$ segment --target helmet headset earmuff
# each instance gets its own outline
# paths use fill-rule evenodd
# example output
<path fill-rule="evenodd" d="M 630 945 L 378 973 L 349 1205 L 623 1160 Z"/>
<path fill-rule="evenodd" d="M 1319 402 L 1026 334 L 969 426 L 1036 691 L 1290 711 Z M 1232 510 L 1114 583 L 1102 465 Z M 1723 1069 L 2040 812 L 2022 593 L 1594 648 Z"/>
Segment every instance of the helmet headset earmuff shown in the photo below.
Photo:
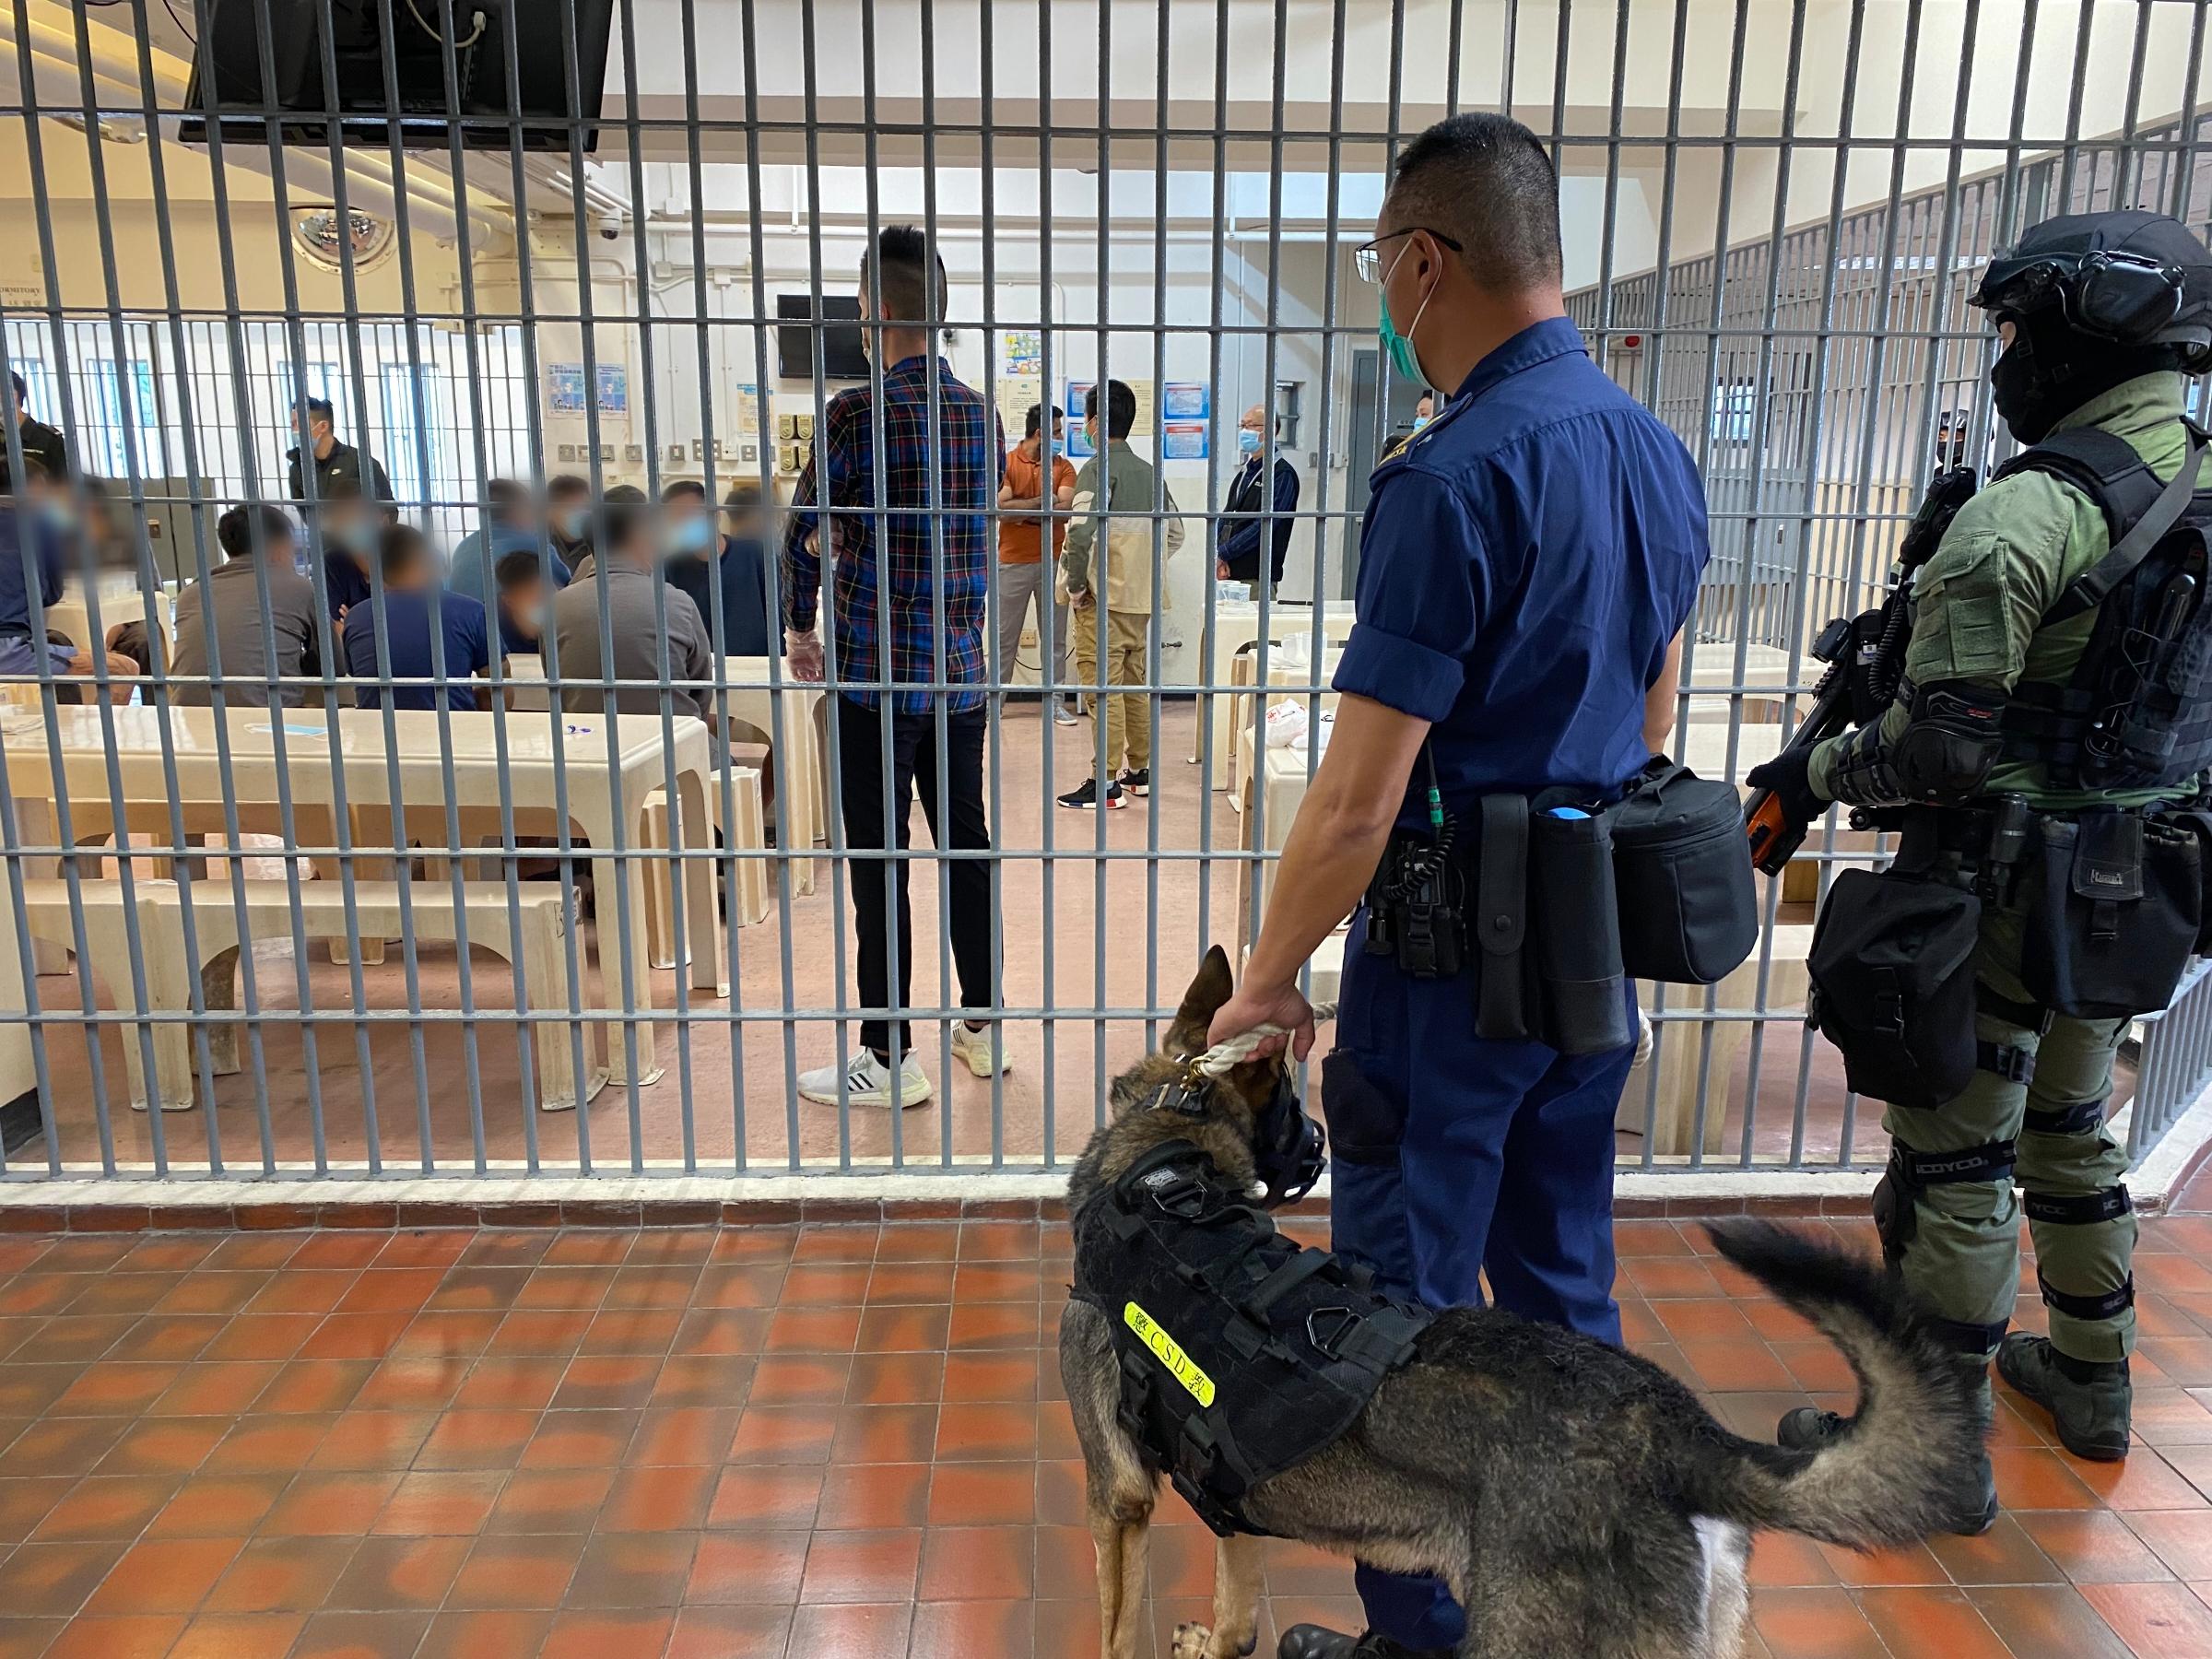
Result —
<path fill-rule="evenodd" d="M 2001 295 L 1991 294 L 1993 316 L 2018 323 L 2055 304 L 2070 329 L 2094 338 L 2129 345 L 2150 343 L 2180 317 L 2184 300 L 2184 279 L 2181 269 L 2136 253 L 2100 249 L 2075 259 L 2049 258 L 1987 285 L 1983 292 L 2001 288 Z"/>

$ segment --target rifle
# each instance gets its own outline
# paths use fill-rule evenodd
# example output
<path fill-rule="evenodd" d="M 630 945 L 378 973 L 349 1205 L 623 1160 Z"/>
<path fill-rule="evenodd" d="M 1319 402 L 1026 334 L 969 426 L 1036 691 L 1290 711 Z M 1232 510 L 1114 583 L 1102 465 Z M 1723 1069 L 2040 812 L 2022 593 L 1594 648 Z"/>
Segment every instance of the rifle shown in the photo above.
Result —
<path fill-rule="evenodd" d="M 1936 551 L 1956 515 L 1979 488 L 1973 469 L 1959 465 L 1936 475 L 1902 536 L 1887 594 L 1880 606 L 1856 617 L 1832 618 L 1815 640 L 1810 654 L 1828 665 L 1814 691 L 1814 704 L 1779 753 L 1785 755 L 1821 743 L 1857 724 L 1880 717 L 1898 695 L 1910 625 L 1910 578 Z M 1760 788 L 1746 803 L 1746 822 L 1754 867 L 1770 876 L 1779 874 L 1801 844 L 1810 825 L 1790 821 L 1773 790 Z"/>

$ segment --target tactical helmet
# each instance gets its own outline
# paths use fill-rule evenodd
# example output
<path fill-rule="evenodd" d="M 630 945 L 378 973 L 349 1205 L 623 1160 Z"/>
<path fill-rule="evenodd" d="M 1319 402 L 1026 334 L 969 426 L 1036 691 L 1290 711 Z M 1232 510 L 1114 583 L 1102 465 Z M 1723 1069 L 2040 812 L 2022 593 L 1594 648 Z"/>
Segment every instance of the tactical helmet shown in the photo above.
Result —
<path fill-rule="evenodd" d="M 2013 252 L 1991 259 L 1970 302 L 2001 319 L 2022 320 L 2056 305 L 2071 330 L 2096 339 L 2124 345 L 2169 345 L 2181 348 L 2183 367 L 2193 372 L 2212 365 L 2212 254 L 2190 229 L 2170 216 L 2140 210 L 2056 217 L 2029 229 Z"/>
<path fill-rule="evenodd" d="M 2183 225 L 2165 214 L 2129 210 L 2054 218 L 2029 229 L 2014 250 L 1991 260 L 1969 302 L 2016 326 L 2015 337 L 1992 371 L 1997 406 L 2018 441 L 2039 442 L 2061 417 L 2125 380 L 2167 369 L 2196 372 L 2212 366 L 2212 253 Z"/>

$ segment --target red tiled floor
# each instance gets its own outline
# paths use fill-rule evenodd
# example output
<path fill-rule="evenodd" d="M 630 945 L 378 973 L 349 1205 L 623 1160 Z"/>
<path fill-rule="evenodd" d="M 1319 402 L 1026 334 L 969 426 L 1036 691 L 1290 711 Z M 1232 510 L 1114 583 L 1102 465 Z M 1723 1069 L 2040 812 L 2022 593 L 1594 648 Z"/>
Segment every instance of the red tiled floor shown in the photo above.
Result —
<path fill-rule="evenodd" d="M 0 1653 L 192 1659 L 589 1654 L 594 1659 L 1088 1659 L 1098 1638 L 1080 1464 L 1053 1354 L 1065 1238 L 1030 1222 L 793 1228 L 0 1240 Z M 1994 1444 L 2007 1512 L 1989 1535 L 1863 1557 L 1781 1535 L 1759 1541 L 1750 1659 L 2165 1659 L 2212 1647 L 2212 1292 L 2194 1288 L 2212 1227 L 2189 1216 L 2147 1222 L 2138 1445 L 2125 1465 L 2081 1465 L 2057 1450 L 2034 1408 L 2004 1399 Z M 1732 1428 L 1762 1435 L 1790 1405 L 1848 1403 L 1848 1372 L 1800 1319 L 1738 1287 L 1692 1227 L 1641 1220 L 1620 1224 L 1624 1327 L 1632 1345 L 1682 1373 Z M 1269 1545 L 1261 1653 L 1290 1621 L 1355 1622 L 1349 1568 L 1315 1549 Z M 1211 1541 L 1171 1497 L 1153 1541 L 1154 1629 L 1206 1614 Z"/>

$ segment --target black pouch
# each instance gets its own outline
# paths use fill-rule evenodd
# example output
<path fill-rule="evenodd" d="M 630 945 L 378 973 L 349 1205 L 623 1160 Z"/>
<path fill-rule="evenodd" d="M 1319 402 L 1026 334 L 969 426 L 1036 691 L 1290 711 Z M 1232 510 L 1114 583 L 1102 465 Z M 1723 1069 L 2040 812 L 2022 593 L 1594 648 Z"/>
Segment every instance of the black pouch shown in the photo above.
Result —
<path fill-rule="evenodd" d="M 2167 809 L 2159 814 L 2159 821 L 2193 839 L 2197 846 L 2201 894 L 2201 874 L 2206 867 L 2212 867 L 2212 810 L 2201 806 L 2177 809 Z M 2203 902 L 2200 896 L 2199 914 L 2191 951 L 2197 956 L 2212 955 L 2212 906 Z"/>
<path fill-rule="evenodd" d="M 1467 931 L 1477 947 L 1478 969 L 1475 991 L 1477 1034 L 1488 1041 L 1521 1041 L 1539 1035 L 1532 1016 L 1536 1006 L 1526 943 L 1528 926 L 1530 804 L 1526 796 L 1500 794 L 1482 797 L 1473 910 Z"/>
<path fill-rule="evenodd" d="M 1836 877 L 1818 918 L 1808 960 L 1807 1021 L 1841 1052 L 1851 1089 L 1898 1106 L 1927 1108 L 1942 1104 L 1964 1090 L 1975 1069 L 1974 961 L 1982 904 L 1974 894 L 1931 875 L 1850 869 Z"/>
<path fill-rule="evenodd" d="M 1700 779 L 1686 767 L 1658 757 L 1645 770 L 1629 794 L 1606 814 L 1611 839 L 1622 963 L 1630 977 L 1693 984 L 1715 983 L 1743 962 L 1757 946 L 1759 927 L 1759 907 L 1740 797 L 1732 784 Z"/>
<path fill-rule="evenodd" d="M 1369 1080 L 1349 1051 L 1334 1049 L 1322 1061 L 1321 1103 L 1332 1155 L 1353 1165 L 1394 1165 L 1398 1161 L 1406 1119 L 1405 1101 Z"/>
<path fill-rule="evenodd" d="M 1625 994 L 1612 853 L 1606 819 L 1577 808 L 1546 809 L 1540 799 L 1529 820 L 1529 882 L 1539 1005 L 1538 1030 L 1543 1042 L 1565 1054 L 1587 1054 L 1620 1048 L 1634 1040 Z"/>
<path fill-rule="evenodd" d="M 2059 1014 L 2091 1019 L 2124 1018 L 2166 1007 L 2198 937 L 2202 915 L 2201 851 L 2196 837 L 2183 829 L 2124 808 L 2099 808 L 2079 812 L 2072 821 L 2053 817 L 2041 819 L 2038 849 L 2026 864 L 2019 891 L 2025 915 L 2021 978 L 2035 1001 Z"/>

